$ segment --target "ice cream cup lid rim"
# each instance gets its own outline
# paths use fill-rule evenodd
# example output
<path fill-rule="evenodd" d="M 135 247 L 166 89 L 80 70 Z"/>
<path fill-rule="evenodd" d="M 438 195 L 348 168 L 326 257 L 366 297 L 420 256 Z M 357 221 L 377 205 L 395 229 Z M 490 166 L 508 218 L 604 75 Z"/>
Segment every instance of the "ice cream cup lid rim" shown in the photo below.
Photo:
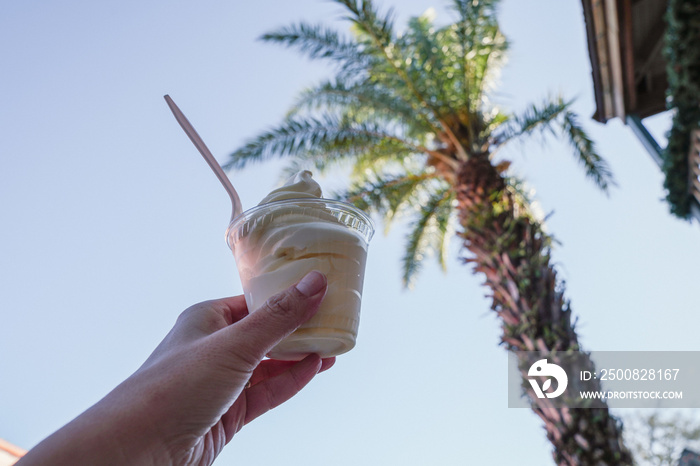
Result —
<path fill-rule="evenodd" d="M 361 217 L 368 225 L 371 229 L 370 238 L 376 229 L 373 221 L 367 213 L 352 204 L 339 200 L 323 198 L 298 197 L 300 198 L 290 198 L 257 205 L 246 210 L 231 220 L 226 231 L 227 243 L 229 235 L 233 226 L 243 220 L 247 215 L 271 206 L 298 203 L 307 203 L 322 202 L 346 208 Z"/>

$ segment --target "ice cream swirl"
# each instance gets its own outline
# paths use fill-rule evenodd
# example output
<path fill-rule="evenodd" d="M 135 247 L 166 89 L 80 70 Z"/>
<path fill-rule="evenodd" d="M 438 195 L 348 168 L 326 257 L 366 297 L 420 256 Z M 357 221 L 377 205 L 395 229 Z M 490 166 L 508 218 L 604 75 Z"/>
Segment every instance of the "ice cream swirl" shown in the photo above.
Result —
<path fill-rule="evenodd" d="M 262 200 L 258 205 L 262 205 L 268 203 L 287 199 L 308 198 L 322 198 L 322 191 L 320 186 L 312 177 L 312 172 L 305 170 L 297 173 L 293 176 L 281 187 L 272 191 L 266 196 Z"/>

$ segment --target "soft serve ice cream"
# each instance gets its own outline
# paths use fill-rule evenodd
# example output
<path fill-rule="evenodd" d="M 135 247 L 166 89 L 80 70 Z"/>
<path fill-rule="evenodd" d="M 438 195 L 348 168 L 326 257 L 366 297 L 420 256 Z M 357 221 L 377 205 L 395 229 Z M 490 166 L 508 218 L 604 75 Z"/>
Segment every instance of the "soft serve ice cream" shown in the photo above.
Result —
<path fill-rule="evenodd" d="M 288 199 L 311 198 L 322 198 L 322 191 L 320 185 L 314 180 L 311 172 L 307 170 L 299 172 L 293 176 L 281 187 L 272 191 L 266 196 L 262 200 L 258 205 L 268 204 L 269 203 Z"/>
<path fill-rule="evenodd" d="M 367 246 L 373 232 L 371 221 L 363 212 L 348 204 L 322 198 L 321 188 L 308 171 L 301 171 L 291 178 L 286 184 L 267 195 L 258 206 L 247 211 L 233 221 L 227 235 L 228 242 L 234 252 L 248 308 L 251 312 L 262 306 L 268 298 L 294 284 L 310 271 L 317 270 L 325 274 L 328 281 L 327 293 L 316 315 L 272 350 L 269 356 L 276 359 L 298 360 L 311 353 L 316 353 L 325 358 L 346 352 L 354 347 L 358 328 Z"/>

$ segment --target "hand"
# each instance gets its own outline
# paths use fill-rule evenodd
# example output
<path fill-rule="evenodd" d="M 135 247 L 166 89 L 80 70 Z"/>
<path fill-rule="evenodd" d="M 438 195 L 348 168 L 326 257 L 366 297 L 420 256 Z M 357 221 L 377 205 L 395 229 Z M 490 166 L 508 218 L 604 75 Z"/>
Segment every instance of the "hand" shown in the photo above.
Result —
<path fill-rule="evenodd" d="M 294 396 L 319 372 L 331 367 L 336 358 L 322 359 L 314 354 L 298 362 L 263 360 L 264 356 L 281 340 L 315 314 L 326 290 L 326 278 L 318 272 L 312 272 L 296 285 L 270 299 L 261 309 L 249 314 L 243 296 L 205 302 L 192 306 L 180 315 L 174 327 L 143 365 L 130 377 L 95 405 L 30 451 L 17 465 L 42 464 L 211 464 L 224 447 L 245 424 Z"/>

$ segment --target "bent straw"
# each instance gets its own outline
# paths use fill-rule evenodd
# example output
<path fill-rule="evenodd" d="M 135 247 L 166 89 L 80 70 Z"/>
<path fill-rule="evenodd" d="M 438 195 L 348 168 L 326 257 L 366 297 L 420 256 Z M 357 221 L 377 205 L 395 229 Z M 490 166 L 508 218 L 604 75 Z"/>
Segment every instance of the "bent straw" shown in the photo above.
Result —
<path fill-rule="evenodd" d="M 169 95 L 163 96 L 179 124 L 188 136 L 215 174 L 229 195 L 232 205 L 232 212 L 231 221 L 242 213 L 242 205 L 238 194 L 225 173 L 194 128 Z"/>

